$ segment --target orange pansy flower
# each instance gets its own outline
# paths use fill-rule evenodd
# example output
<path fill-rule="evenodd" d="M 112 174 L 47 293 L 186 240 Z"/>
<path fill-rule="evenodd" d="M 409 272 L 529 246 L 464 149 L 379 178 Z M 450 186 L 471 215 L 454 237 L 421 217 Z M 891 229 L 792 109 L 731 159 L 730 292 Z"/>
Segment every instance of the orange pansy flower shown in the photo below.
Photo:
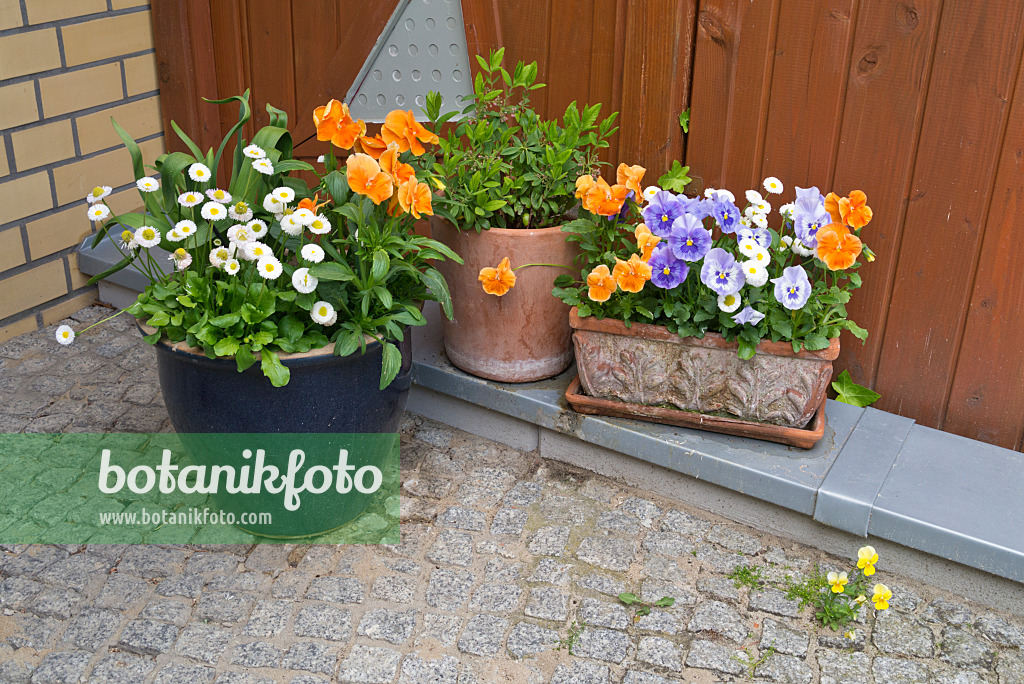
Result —
<path fill-rule="evenodd" d="M 642 197 L 642 190 L 640 184 L 645 173 L 645 168 L 639 165 L 629 166 L 621 162 L 617 168 L 616 177 L 616 184 L 623 185 L 634 192 L 634 197 L 638 199 Z"/>
<path fill-rule="evenodd" d="M 618 213 L 621 209 L 630 189 L 623 185 L 610 186 L 603 178 L 599 177 L 593 186 L 588 190 L 583 198 L 583 207 L 592 213 L 604 216 L 612 216 Z"/>
<path fill-rule="evenodd" d="M 817 255 L 831 271 L 842 270 L 848 268 L 854 264 L 857 258 L 861 254 L 863 247 L 861 240 L 847 229 L 842 223 L 832 223 L 817 232 Z"/>
<path fill-rule="evenodd" d="M 595 185 L 595 181 L 591 175 L 583 175 L 578 178 L 576 182 L 576 190 L 575 197 L 582 200 L 590 189 Z"/>
<path fill-rule="evenodd" d="M 329 199 L 322 202 L 318 202 L 318 193 L 312 198 L 301 199 L 297 206 L 297 209 L 308 209 L 315 214 L 318 214 L 321 207 L 325 206 L 329 203 Z"/>
<path fill-rule="evenodd" d="M 627 262 L 617 258 L 612 275 L 617 285 L 624 291 L 635 293 L 640 292 L 644 285 L 651 277 L 652 269 L 650 265 L 641 260 L 639 254 L 632 254 Z"/>
<path fill-rule="evenodd" d="M 326 105 L 316 108 L 313 114 L 314 122 L 317 127 L 317 139 L 321 141 L 330 141 L 334 145 L 343 149 L 351 149 L 358 137 L 366 135 L 366 124 L 361 120 L 352 120 L 347 104 L 332 99 Z"/>
<path fill-rule="evenodd" d="M 396 187 L 415 177 L 415 172 L 412 166 L 399 160 L 400 151 L 399 146 L 396 142 L 388 143 L 386 150 L 379 157 L 379 164 L 382 171 L 392 177 L 393 182 Z"/>
<path fill-rule="evenodd" d="M 824 203 L 824 207 L 831 217 L 834 223 L 841 223 L 842 219 L 839 210 L 839 206 L 840 198 L 834 193 L 830 192 L 825 198 Z"/>
<path fill-rule="evenodd" d="M 862 228 L 872 219 L 872 210 L 866 204 L 866 195 L 863 191 L 855 190 L 848 197 L 840 199 L 838 203 L 838 210 L 843 222 L 856 229 Z"/>
<path fill-rule="evenodd" d="M 377 205 L 391 197 L 394 191 L 393 181 L 390 175 L 381 171 L 379 164 L 369 156 L 361 153 L 355 153 L 347 158 L 347 178 L 350 188 L 355 192 L 369 197 Z"/>
<path fill-rule="evenodd" d="M 483 290 L 488 294 L 499 296 L 503 296 L 515 285 L 516 277 L 510 266 L 509 258 L 505 257 L 500 263 L 497 268 L 488 267 L 482 268 L 477 279 L 482 283 Z"/>
<path fill-rule="evenodd" d="M 373 137 L 365 136 L 359 137 L 355 142 L 354 147 L 357 152 L 361 152 L 370 156 L 375 159 L 379 159 L 380 155 L 386 150 L 387 146 L 379 134 Z"/>
<path fill-rule="evenodd" d="M 640 223 L 637 227 L 634 232 L 638 247 L 641 253 L 641 260 L 645 262 L 649 260 L 654 248 L 661 240 L 660 236 L 653 235 L 644 223 Z"/>
<path fill-rule="evenodd" d="M 418 182 L 414 176 L 399 186 L 397 194 L 399 204 L 403 211 L 412 214 L 414 218 L 419 219 L 423 215 L 433 215 L 430 188 L 424 183 Z"/>
<path fill-rule="evenodd" d="M 411 150 L 415 156 L 421 156 L 425 151 L 424 143 L 437 144 L 439 140 L 437 135 L 428 130 L 416 121 L 412 111 L 394 110 L 387 115 L 381 130 L 381 137 L 386 144 L 397 142 L 401 152 Z"/>
<path fill-rule="evenodd" d="M 600 264 L 591 271 L 587 276 L 588 296 L 592 301 L 603 302 L 607 301 L 617 288 L 616 282 L 606 265 Z"/>

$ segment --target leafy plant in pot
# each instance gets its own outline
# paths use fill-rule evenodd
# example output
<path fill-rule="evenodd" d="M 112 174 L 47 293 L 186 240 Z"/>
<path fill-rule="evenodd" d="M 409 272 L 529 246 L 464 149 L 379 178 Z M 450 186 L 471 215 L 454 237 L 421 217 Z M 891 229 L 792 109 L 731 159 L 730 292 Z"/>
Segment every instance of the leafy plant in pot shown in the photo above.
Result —
<path fill-rule="evenodd" d="M 746 191 L 743 211 L 729 191 L 708 189 L 703 197 L 689 197 L 655 187 L 644 189 L 642 200 L 610 220 L 589 213 L 563 227 L 585 256 L 579 278 L 560 276 L 554 293 L 570 306 L 579 379 L 567 392 L 577 411 L 618 415 L 757 437 L 805 447 L 812 446 L 822 434 L 824 397 L 839 350 L 839 334 L 844 328 L 863 341 L 868 333 L 848 318 L 845 305 L 861 282 L 859 257 L 874 258 L 858 236 L 872 215 L 863 192 L 854 191 L 848 197 L 822 196 L 817 188 L 796 188 L 797 200 L 778 209 L 782 220 L 775 229 L 769 226 L 770 202 L 756 190 Z M 772 176 L 763 182 L 769 197 L 782 191 L 782 183 Z M 583 198 L 596 181 L 586 176 L 578 184 Z"/>
<path fill-rule="evenodd" d="M 474 96 L 466 101 L 460 117 L 440 141 L 440 152 L 433 171 L 444 191 L 436 199 L 430 234 L 460 254 L 466 263 L 444 262 L 438 267 L 450 285 L 455 316 L 444 322 L 445 349 L 452 363 L 470 373 L 497 381 L 522 382 L 544 379 L 562 372 L 573 360 L 565 305 L 550 295 L 555 276 L 572 263 L 578 251 L 559 229 L 575 208 L 574 181 L 580 174 L 596 172 L 600 165 L 597 155 L 614 131 L 615 114 L 599 121 L 600 104 L 578 108 L 575 102 L 569 105 L 561 121 L 543 120 L 530 106 L 529 93 L 544 86 L 537 82 L 537 63 L 518 63 L 511 73 L 503 67 L 504 48 L 476 58 L 480 67 L 474 81 Z M 437 92 L 427 95 L 426 114 L 436 130 L 459 114 L 453 111 L 441 116 L 441 97 Z M 496 285 L 482 291 L 480 281 L 490 278 Z M 529 267 L 517 277 L 515 271 Z"/>

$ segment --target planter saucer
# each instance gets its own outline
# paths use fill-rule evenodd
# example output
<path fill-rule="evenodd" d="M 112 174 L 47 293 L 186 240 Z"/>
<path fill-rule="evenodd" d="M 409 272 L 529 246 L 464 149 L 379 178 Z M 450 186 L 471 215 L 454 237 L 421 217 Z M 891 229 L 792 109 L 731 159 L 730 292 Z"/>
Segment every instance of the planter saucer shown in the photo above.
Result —
<path fill-rule="evenodd" d="M 774 442 L 809 450 L 823 437 L 825 426 L 825 398 L 806 428 L 795 428 L 704 414 L 688 411 L 596 398 L 582 394 L 579 377 L 575 376 L 564 393 L 566 398 L 573 409 L 580 413 L 634 419 Z"/>

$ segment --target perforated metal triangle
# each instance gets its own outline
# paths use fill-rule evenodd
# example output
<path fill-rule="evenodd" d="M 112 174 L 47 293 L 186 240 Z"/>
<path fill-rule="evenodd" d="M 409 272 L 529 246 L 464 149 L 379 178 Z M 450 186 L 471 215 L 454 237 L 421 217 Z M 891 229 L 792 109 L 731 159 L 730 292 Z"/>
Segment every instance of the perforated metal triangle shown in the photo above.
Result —
<path fill-rule="evenodd" d="M 387 113 L 395 109 L 411 109 L 419 116 L 428 92 L 434 89 L 443 95 L 444 111 L 461 110 L 461 97 L 472 95 L 472 79 L 461 2 L 457 0 L 405 0 L 400 3 L 370 55 L 360 71 L 347 97 L 353 115 L 369 122 L 382 122 Z"/>

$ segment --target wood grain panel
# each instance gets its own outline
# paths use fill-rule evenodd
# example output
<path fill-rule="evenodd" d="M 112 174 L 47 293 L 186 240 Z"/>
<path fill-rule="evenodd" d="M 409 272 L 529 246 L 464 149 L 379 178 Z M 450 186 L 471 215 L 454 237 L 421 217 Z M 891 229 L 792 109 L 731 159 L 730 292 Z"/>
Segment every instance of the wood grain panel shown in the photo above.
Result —
<path fill-rule="evenodd" d="M 270 123 L 265 107 L 268 103 L 287 112 L 291 121 L 297 110 L 295 99 L 295 45 L 292 32 L 291 0 L 247 0 L 248 10 L 253 19 L 248 25 L 251 70 L 254 80 L 252 86 L 253 122 L 257 129 Z"/>
<path fill-rule="evenodd" d="M 848 308 L 851 318 L 870 332 L 866 344 L 844 332 L 836 372 L 847 368 L 855 381 L 873 387 L 884 333 L 902 233 L 903 222 L 923 116 L 943 0 L 916 0 L 912 8 L 900 0 L 886 0 L 883 7 L 864 7 L 858 15 L 854 48 L 847 82 L 842 131 L 831 187 L 844 194 L 858 188 L 866 192 L 875 216 L 861 235 L 878 257 L 860 269 L 864 286 L 855 292 Z"/>
<path fill-rule="evenodd" d="M 549 117 L 560 120 L 567 106 L 574 100 L 579 108 L 590 103 L 589 88 L 592 71 L 596 66 L 593 62 L 593 27 L 595 19 L 603 21 L 603 17 L 595 17 L 593 2 L 589 0 L 551 0 L 551 20 L 558 23 L 558 45 L 548 51 L 547 62 L 543 69 L 546 79 L 547 112 Z M 602 107 L 603 112 L 607 112 L 607 107 Z"/>
<path fill-rule="evenodd" d="M 977 12 L 977 4 L 964 0 L 948 0 L 944 5 L 935 59 L 889 313 L 875 387 L 883 396 L 878 407 L 911 416 L 924 425 L 940 428 L 962 334 L 997 164 L 1024 39 L 1024 2 L 986 2 L 985 12 Z"/>
<path fill-rule="evenodd" d="M 621 112 L 622 104 L 622 79 L 625 45 L 625 32 L 626 0 L 594 0 L 594 13 L 597 18 L 593 23 L 592 46 L 588 103 L 602 103 L 602 116 L 607 116 L 614 112 Z M 600 153 L 601 161 L 608 164 L 616 164 L 621 160 L 618 152 L 620 135 L 618 132 L 609 138 L 609 147 Z M 621 113 L 617 125 L 621 126 Z"/>

